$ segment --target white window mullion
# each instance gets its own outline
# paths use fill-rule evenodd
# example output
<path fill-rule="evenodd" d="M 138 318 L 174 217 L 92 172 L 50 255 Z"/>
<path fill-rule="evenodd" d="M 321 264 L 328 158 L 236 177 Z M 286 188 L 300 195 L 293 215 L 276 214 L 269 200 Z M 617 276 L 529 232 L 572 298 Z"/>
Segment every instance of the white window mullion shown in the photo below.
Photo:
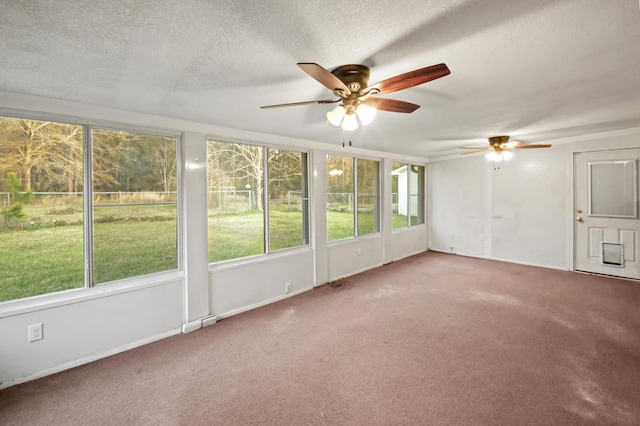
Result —
<path fill-rule="evenodd" d="M 262 198 L 263 202 L 264 240 L 264 253 L 269 253 L 270 249 L 269 216 L 269 202 L 268 189 L 269 185 L 268 176 L 268 154 L 269 156 L 268 148 L 262 146 L 263 177 L 263 183 L 262 187 L 263 191 Z"/>
<path fill-rule="evenodd" d="M 84 279 L 85 287 L 93 287 L 93 179 L 92 148 L 91 127 L 87 125 L 83 125 L 83 159 L 84 163 L 83 174 L 83 207 L 84 243 Z"/>
<path fill-rule="evenodd" d="M 358 169 L 357 158 L 353 157 L 353 198 L 354 196 L 353 204 L 354 212 L 353 210 L 354 226 L 354 236 L 357 237 L 358 235 Z"/>

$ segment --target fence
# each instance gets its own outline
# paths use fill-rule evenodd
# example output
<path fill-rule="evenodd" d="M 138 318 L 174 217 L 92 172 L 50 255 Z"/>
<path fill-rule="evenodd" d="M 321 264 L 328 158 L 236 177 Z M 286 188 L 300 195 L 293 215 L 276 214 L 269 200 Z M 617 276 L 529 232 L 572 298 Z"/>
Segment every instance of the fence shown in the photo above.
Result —
<path fill-rule="evenodd" d="M 251 190 L 242 190 L 227 189 L 223 190 L 208 191 L 208 209 L 227 212 L 240 212 L 254 209 L 258 207 L 255 191 Z"/>
<path fill-rule="evenodd" d="M 164 207 L 177 205 L 177 192 L 168 192 L 139 191 L 141 192 L 93 192 L 95 220 L 122 219 L 126 217 L 148 218 L 175 217 L 175 206 L 168 210 Z M 22 208 L 29 225 L 43 225 L 52 224 L 56 226 L 82 223 L 84 206 L 83 199 L 84 192 L 33 192 L 33 199 Z M 0 197 L 0 207 L 6 207 L 11 205 L 11 193 L 1 192 Z"/>
<path fill-rule="evenodd" d="M 114 205 L 123 205 L 129 203 L 137 205 L 145 204 L 149 205 L 160 204 L 175 204 L 177 193 L 172 191 L 166 192 L 142 191 L 134 192 L 121 192 L 93 192 L 94 198 L 94 203 L 102 205 L 107 205 L 99 202 L 104 200 L 117 201 Z M 33 192 L 34 198 L 31 202 L 34 203 L 52 201 L 56 199 L 66 199 L 64 200 L 77 199 L 82 201 L 83 192 Z M 11 193 L 5 192 L 0 192 L 0 197 L 3 201 L 2 204 L 6 206 L 11 205 Z"/>
<path fill-rule="evenodd" d="M 94 192 L 94 207 L 119 207 L 166 205 L 175 205 L 177 201 L 177 192 L 164 192 L 142 191 L 140 192 Z M 227 212 L 252 210 L 258 207 L 255 191 L 251 190 L 242 190 L 227 189 L 208 192 L 208 201 L 209 209 L 218 210 Z M 83 192 L 34 192 L 34 198 L 29 204 L 66 207 L 78 206 L 81 210 Z M 353 193 L 327 193 L 327 209 L 341 211 L 352 211 L 354 206 Z M 289 190 L 287 194 L 286 203 L 289 210 L 294 206 L 299 209 L 300 203 L 308 199 L 303 196 L 304 192 L 300 190 Z M 3 206 L 9 206 L 11 202 L 11 194 L 6 192 L 0 192 L 0 197 Z M 394 192 L 392 203 L 395 215 L 397 212 L 398 194 Z M 361 196 L 360 205 L 363 201 Z"/>

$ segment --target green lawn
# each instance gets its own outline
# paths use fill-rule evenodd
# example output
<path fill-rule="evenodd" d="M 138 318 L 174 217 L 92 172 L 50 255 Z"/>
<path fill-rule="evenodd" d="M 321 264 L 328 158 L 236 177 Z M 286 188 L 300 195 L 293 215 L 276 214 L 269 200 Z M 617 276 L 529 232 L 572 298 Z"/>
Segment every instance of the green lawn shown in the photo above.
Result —
<path fill-rule="evenodd" d="M 50 209 L 58 219 L 32 213 L 22 228 L 0 231 L 0 301 L 10 300 L 80 287 L 84 285 L 83 226 L 78 224 L 77 212 L 73 211 L 73 219 L 65 220 L 64 216 Z M 127 211 L 115 208 L 105 208 L 96 212 L 94 231 L 94 282 L 99 283 L 176 268 L 176 235 L 175 206 L 144 211 L 140 207 Z M 242 214 L 226 215 L 213 215 L 209 217 L 209 261 L 213 262 L 238 258 L 264 253 L 263 212 L 253 211 Z M 270 212 L 270 251 L 304 245 L 302 212 L 296 209 L 272 208 Z M 353 236 L 353 217 L 350 212 L 328 211 L 329 241 Z M 373 231 L 373 218 L 372 214 L 359 213 L 360 233 Z M 394 228 L 406 224 L 406 216 L 394 215 Z M 59 226 L 66 223 L 77 223 L 72 225 Z"/>
<path fill-rule="evenodd" d="M 70 226 L 32 230 L 21 230 L 6 232 L 0 232 L 0 301 L 8 300 L 74 288 L 83 287 L 83 231 L 82 226 Z"/>

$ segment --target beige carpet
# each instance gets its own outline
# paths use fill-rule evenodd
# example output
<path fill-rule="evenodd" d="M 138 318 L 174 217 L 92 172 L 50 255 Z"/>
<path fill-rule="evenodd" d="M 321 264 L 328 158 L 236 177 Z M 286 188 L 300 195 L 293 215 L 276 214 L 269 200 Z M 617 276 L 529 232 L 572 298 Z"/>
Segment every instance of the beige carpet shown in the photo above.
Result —
<path fill-rule="evenodd" d="M 0 425 L 483 425 L 640 424 L 640 283 L 430 252 L 400 261 L 256 310 L 225 319 L 208 328 L 167 339 L 55 375 L 0 391 Z"/>

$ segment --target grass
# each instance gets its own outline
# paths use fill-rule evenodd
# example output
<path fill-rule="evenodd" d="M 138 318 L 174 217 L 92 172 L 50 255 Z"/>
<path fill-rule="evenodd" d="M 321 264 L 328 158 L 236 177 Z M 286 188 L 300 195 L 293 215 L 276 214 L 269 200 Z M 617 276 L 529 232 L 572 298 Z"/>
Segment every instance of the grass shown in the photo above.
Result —
<path fill-rule="evenodd" d="M 84 260 L 82 215 L 77 212 L 77 206 L 55 207 L 40 206 L 29 211 L 22 227 L 0 231 L 0 302 L 76 288 L 84 287 Z M 104 207 L 96 209 L 94 231 L 94 282 L 99 283 L 177 268 L 177 247 L 175 206 L 164 206 Z M 209 216 L 209 262 L 216 262 L 264 253 L 264 224 L 262 211 L 251 211 L 240 214 Z M 271 251 L 304 245 L 303 211 L 274 205 L 270 207 L 269 228 Z M 351 212 L 328 211 L 327 216 L 330 241 L 353 237 L 353 216 Z M 361 212 L 358 216 L 360 235 L 374 230 L 374 214 Z M 406 226 L 407 216 L 393 215 L 394 228 Z"/>
<path fill-rule="evenodd" d="M 96 224 L 94 228 L 94 282 L 99 283 L 162 271 L 177 269 L 177 248 L 176 225 L 175 221 L 147 222 L 113 222 Z"/>
<path fill-rule="evenodd" d="M 20 230 L 0 233 L 0 301 L 9 300 L 75 288 L 83 287 L 83 226 L 69 226 L 34 230 Z"/>

